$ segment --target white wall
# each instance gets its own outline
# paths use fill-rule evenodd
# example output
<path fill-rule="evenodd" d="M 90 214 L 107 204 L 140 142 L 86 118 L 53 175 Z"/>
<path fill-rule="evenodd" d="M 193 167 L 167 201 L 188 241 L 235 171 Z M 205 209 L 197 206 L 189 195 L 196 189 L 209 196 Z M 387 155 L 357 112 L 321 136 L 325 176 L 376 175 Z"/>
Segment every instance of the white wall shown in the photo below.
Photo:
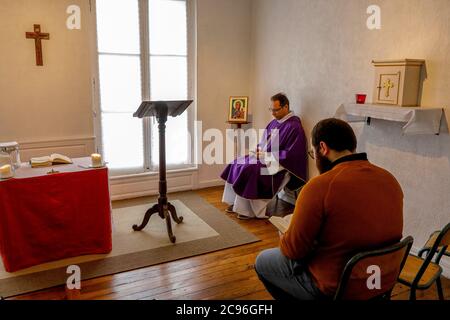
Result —
<path fill-rule="evenodd" d="M 93 28 L 89 24 L 87 12 L 89 12 L 89 0 L 1 0 L 0 5 L 0 24 L 2 28 L 2 40 L 0 44 L 1 59 L 0 64 L 0 141 L 8 141 L 31 142 L 58 139 L 88 138 L 93 136 L 93 129 L 90 50 L 89 31 Z M 35 61 L 35 40 L 25 39 L 25 32 L 33 30 L 33 24 L 41 24 L 41 32 L 50 33 L 50 40 L 42 40 L 44 67 L 37 67 Z M 70 31 L 66 27 L 66 8 L 72 4 L 80 5 L 82 12 L 82 29 Z"/>
<path fill-rule="evenodd" d="M 198 119 L 203 121 L 203 129 L 215 128 L 223 131 L 231 126 L 226 124 L 229 99 L 230 96 L 248 96 L 250 92 L 250 64 L 251 44 L 250 40 L 251 22 L 251 0 L 198 0 L 198 47 L 197 51 L 198 57 Z M 223 165 L 201 165 L 199 173 L 200 186 L 220 183 L 219 176 L 224 167 Z M 250 108 L 255 105 L 250 100 Z"/>
<path fill-rule="evenodd" d="M 258 125 L 262 126 L 270 117 L 264 108 L 270 95 L 277 91 L 285 91 L 291 99 L 291 106 L 302 118 L 308 134 L 317 121 L 332 116 L 340 103 L 353 101 L 355 93 L 366 92 L 370 102 L 372 97 L 373 71 L 371 59 L 421 58 L 427 61 L 428 78 L 424 84 L 422 102 L 423 106 L 444 107 L 450 105 L 450 1 L 443 0 L 253 0 L 252 43 L 253 50 L 251 71 L 252 75 L 251 96 L 255 105 L 263 107 L 254 113 Z M 360 151 L 368 151 L 371 161 L 388 169 L 398 178 L 405 192 L 405 235 L 414 235 L 416 248 L 423 245 L 429 233 L 450 222 L 450 203 L 448 199 L 450 188 L 450 140 L 448 135 L 420 137 L 403 137 L 397 125 L 375 120 L 370 127 L 356 128 L 360 134 Z M 366 28 L 367 7 L 373 4 L 380 5 L 382 12 L 382 30 L 371 31 Z M 317 174 L 312 164 L 310 175 Z"/>

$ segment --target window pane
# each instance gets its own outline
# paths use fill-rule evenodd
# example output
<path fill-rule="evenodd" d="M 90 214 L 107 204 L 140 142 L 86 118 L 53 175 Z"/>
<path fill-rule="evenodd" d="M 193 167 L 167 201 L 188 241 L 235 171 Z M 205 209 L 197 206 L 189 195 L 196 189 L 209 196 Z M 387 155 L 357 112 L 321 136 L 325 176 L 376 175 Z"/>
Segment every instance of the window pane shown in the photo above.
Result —
<path fill-rule="evenodd" d="M 152 100 L 182 100 L 187 98 L 187 57 L 151 57 L 151 94 Z"/>
<path fill-rule="evenodd" d="M 139 12 L 137 0 L 96 0 L 98 43 L 98 48 L 99 52 L 117 53 L 140 54 L 139 24 Z"/>
<path fill-rule="evenodd" d="M 100 86 L 101 106 L 102 111 L 124 111 L 133 112 L 137 110 L 142 101 L 141 84 L 140 58 L 131 56 L 121 56 L 99 55 Z"/>
<path fill-rule="evenodd" d="M 189 148 L 188 123 L 187 110 L 183 114 L 177 117 L 170 117 L 166 125 L 166 163 L 168 167 L 178 165 L 189 164 Z M 152 140 L 151 144 L 152 160 L 152 166 L 156 168 L 159 164 L 159 138 L 158 123 L 152 118 Z"/>
<path fill-rule="evenodd" d="M 151 100 L 183 100 L 188 98 L 187 33 L 187 3 L 182 0 L 149 0 L 149 34 L 140 34 L 139 7 L 139 0 L 97 0 L 97 22 L 99 58 L 99 82 L 103 147 L 104 156 L 111 169 L 130 169 L 134 171 L 144 171 L 144 164 L 148 164 L 150 153 L 153 167 L 157 167 L 159 160 L 159 149 L 158 128 L 155 118 L 151 121 L 151 141 L 144 136 L 142 120 L 131 117 L 142 101 L 142 86 L 150 90 Z M 168 168 L 190 164 L 190 140 L 188 126 L 188 114 L 186 112 L 177 118 L 168 118 L 166 136 L 166 155 Z M 150 82 L 142 82 L 140 42 L 142 36 L 149 37 L 150 53 L 145 47 L 143 53 L 148 57 L 150 66 Z M 144 155 L 144 143 L 151 151 Z M 148 74 L 143 74 L 145 80 Z"/>
<path fill-rule="evenodd" d="M 150 42 L 150 53 L 153 54 L 187 55 L 187 22 L 186 1 L 160 0 L 149 0 Z"/>
<path fill-rule="evenodd" d="M 132 113 L 127 114 L 127 113 L 116 114 L 102 113 L 102 126 L 103 148 L 105 160 L 111 169 L 140 168 L 144 168 L 143 145 L 143 127 L 142 120 L 132 116 Z"/>

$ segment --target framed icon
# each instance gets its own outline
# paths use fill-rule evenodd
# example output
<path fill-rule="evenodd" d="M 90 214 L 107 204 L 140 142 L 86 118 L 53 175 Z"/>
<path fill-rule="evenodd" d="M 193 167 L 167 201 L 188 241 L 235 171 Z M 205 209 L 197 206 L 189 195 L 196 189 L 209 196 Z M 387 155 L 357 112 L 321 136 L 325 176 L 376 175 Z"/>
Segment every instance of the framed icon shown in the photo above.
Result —
<path fill-rule="evenodd" d="M 248 97 L 230 97 L 229 107 L 228 118 L 228 122 L 233 123 L 247 123 L 248 119 Z"/>

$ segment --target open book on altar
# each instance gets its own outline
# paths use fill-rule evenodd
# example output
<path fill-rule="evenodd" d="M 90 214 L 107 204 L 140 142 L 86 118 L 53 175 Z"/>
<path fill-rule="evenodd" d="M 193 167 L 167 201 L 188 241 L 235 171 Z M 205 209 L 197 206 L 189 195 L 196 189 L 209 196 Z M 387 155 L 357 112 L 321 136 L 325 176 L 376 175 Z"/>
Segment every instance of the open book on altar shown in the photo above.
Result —
<path fill-rule="evenodd" d="M 30 163 L 32 168 L 39 167 L 43 167 L 50 166 L 58 164 L 73 164 L 72 160 L 68 157 L 60 154 L 53 154 L 49 156 L 30 158 Z"/>
<path fill-rule="evenodd" d="M 289 226 L 292 216 L 292 214 L 282 217 L 272 216 L 269 220 L 280 232 L 284 234 L 287 230 Z"/>

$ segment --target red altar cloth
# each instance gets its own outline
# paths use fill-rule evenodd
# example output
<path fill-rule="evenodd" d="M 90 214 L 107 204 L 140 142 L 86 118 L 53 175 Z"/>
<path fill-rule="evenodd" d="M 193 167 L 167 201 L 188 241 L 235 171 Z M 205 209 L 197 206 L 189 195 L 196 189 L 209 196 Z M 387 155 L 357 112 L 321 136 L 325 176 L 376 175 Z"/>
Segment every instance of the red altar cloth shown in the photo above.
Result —
<path fill-rule="evenodd" d="M 26 178 L 0 181 L 0 251 L 6 271 L 11 272 L 43 263 L 56 260 L 83 255 L 109 253 L 112 247 L 111 207 L 109 194 L 108 169 L 104 169 L 77 171 Z"/>

